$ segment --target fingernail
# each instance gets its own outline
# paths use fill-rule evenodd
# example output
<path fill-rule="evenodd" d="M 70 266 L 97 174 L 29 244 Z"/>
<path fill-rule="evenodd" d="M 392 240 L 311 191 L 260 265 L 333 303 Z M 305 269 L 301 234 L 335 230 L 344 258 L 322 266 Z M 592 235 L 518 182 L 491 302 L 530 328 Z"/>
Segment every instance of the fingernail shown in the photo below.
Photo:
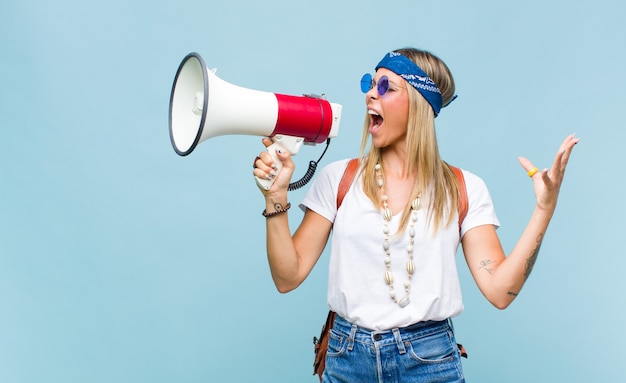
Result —
<path fill-rule="evenodd" d="M 273 177 L 274 175 L 275 177 L 277 173 L 273 170 L 271 170 L 269 174 Z"/>
<path fill-rule="evenodd" d="M 271 169 L 275 169 L 273 170 L 277 169 L 277 165 L 274 163 L 272 163 L 271 167 L 273 168 Z"/>
<path fill-rule="evenodd" d="M 277 148 L 276 151 L 277 153 L 281 154 L 284 152 L 279 148 Z"/>

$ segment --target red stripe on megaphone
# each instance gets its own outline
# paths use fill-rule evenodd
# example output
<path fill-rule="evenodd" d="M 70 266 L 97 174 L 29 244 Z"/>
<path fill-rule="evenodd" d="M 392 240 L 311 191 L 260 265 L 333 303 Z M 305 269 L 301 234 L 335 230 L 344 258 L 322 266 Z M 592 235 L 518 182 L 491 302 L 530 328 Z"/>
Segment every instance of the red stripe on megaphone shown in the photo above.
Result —
<path fill-rule="evenodd" d="M 272 134 L 272 136 L 279 134 L 304 138 L 304 142 L 315 143 L 322 143 L 329 137 L 333 119 L 331 106 L 329 102 L 324 99 L 304 96 L 294 96 L 279 94 L 275 94 L 278 101 L 278 115 L 275 129 Z"/>

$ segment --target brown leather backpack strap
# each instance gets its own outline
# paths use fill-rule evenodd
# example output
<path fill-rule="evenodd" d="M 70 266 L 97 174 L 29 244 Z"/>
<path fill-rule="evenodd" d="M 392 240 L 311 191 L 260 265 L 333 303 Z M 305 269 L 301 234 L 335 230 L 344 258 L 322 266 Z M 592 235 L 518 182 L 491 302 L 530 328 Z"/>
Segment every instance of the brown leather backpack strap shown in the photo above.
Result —
<path fill-rule="evenodd" d="M 359 161 L 358 158 L 354 158 L 349 161 L 347 166 L 342 177 L 338 188 L 337 199 L 337 210 L 341 205 L 343 200 L 352 183 L 357 170 L 359 165 Z"/>
<path fill-rule="evenodd" d="M 458 220 L 459 230 L 460 230 L 462 223 L 465 218 L 467 214 L 468 208 L 468 199 L 465 181 L 462 170 L 456 167 L 449 165 L 450 169 L 454 172 L 458 182 L 459 196 L 459 209 L 458 207 L 459 215 L 459 222 Z"/>

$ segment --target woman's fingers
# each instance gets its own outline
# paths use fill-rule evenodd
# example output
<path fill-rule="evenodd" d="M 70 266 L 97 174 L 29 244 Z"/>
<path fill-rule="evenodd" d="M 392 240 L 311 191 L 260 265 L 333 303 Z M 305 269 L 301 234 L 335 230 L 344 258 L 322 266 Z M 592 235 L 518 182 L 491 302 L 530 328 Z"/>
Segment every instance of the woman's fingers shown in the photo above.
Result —
<path fill-rule="evenodd" d="M 269 153 L 266 151 L 260 153 L 255 159 L 254 163 L 254 167 L 253 174 L 257 177 L 263 179 L 270 179 L 276 175 L 276 165 L 273 159 Z"/>
<path fill-rule="evenodd" d="M 540 171 L 531 161 L 524 157 L 518 157 L 518 160 L 520 164 L 527 173 L 529 177 L 533 178 L 536 174 L 540 173 Z"/>
<path fill-rule="evenodd" d="M 266 137 L 262 141 L 267 150 L 259 154 L 255 159 L 253 163 L 254 167 L 253 172 L 254 176 L 262 180 L 276 180 L 272 184 L 272 190 L 276 191 L 288 188 L 295 166 L 290 154 L 287 150 L 283 150 L 278 144 L 276 144 L 270 139 Z"/>

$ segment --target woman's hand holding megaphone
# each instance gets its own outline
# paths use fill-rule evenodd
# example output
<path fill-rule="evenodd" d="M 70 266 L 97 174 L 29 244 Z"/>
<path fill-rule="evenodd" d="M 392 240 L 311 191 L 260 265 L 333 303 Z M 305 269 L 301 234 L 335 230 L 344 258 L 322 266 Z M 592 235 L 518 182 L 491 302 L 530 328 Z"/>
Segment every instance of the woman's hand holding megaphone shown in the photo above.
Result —
<path fill-rule="evenodd" d="M 289 151 L 281 149 L 279 145 L 267 137 L 261 142 L 266 146 L 267 150 L 259 154 L 254 161 L 254 168 L 253 173 L 257 180 L 257 184 L 265 196 L 274 196 L 278 200 L 286 200 L 286 195 L 293 173 L 295 169 L 295 165 L 291 158 Z M 271 181 L 271 185 L 268 189 L 267 186 Z"/>

